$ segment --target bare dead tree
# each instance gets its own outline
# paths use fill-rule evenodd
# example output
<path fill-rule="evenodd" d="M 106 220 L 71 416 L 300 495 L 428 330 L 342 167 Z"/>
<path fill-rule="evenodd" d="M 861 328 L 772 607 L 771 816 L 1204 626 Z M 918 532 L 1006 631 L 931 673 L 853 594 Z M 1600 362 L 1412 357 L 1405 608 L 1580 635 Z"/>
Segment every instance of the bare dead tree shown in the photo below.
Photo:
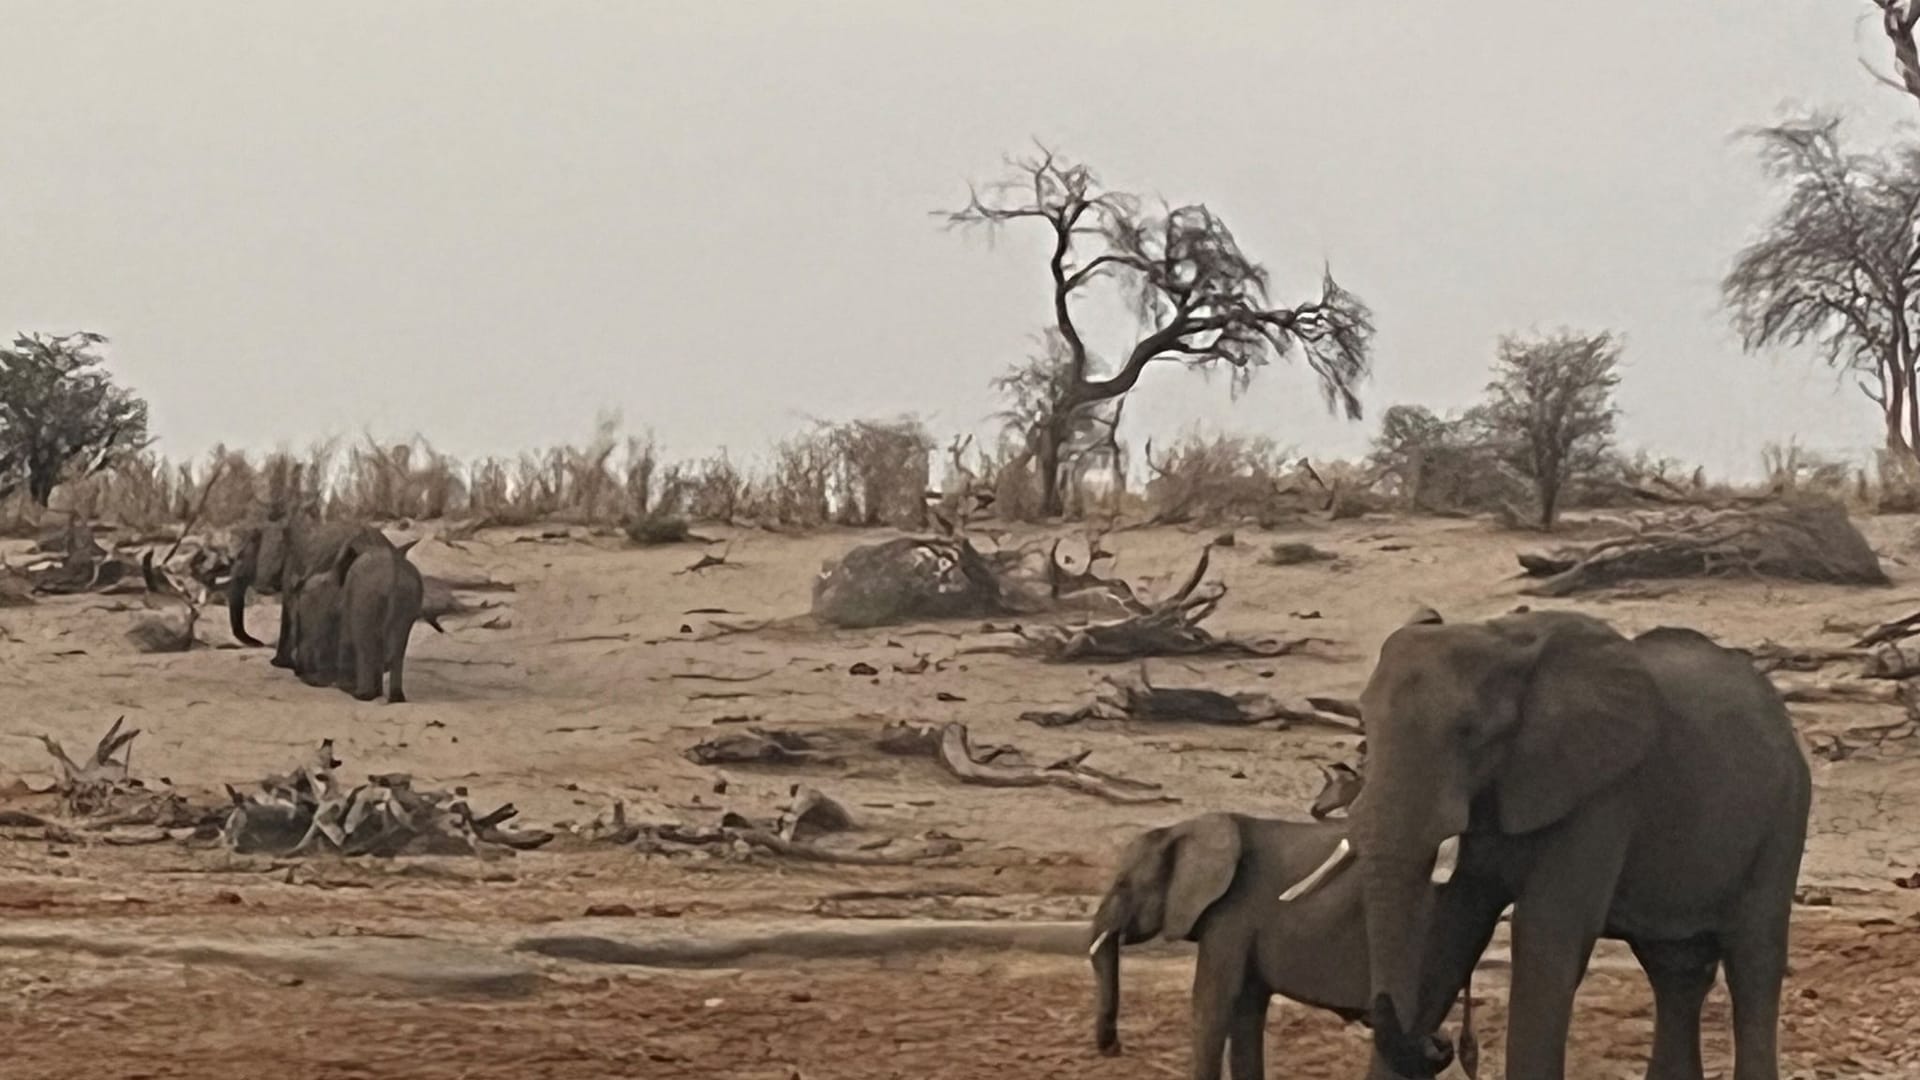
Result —
<path fill-rule="evenodd" d="M 1329 409 L 1342 409 L 1351 420 L 1362 416 L 1356 388 L 1369 372 L 1373 328 L 1369 308 L 1324 271 L 1319 298 L 1287 308 L 1271 303 L 1267 269 L 1245 255 L 1225 223 L 1201 203 L 1149 210 L 1134 196 L 1105 189 L 1091 170 L 1042 147 L 1032 156 L 1009 159 L 1004 179 L 972 190 L 964 208 L 938 213 L 950 227 L 995 229 L 1029 219 L 1048 227 L 1054 239 L 1049 261 L 1053 298 L 1053 327 L 1065 360 L 1052 410 L 1034 435 L 1043 515 L 1061 512 L 1059 460 L 1081 411 L 1130 394 L 1150 363 L 1173 362 L 1204 369 L 1227 365 L 1237 393 L 1259 365 L 1299 354 L 1314 371 Z M 1117 364 L 1103 364 L 1088 347 L 1074 313 L 1075 306 L 1096 284 L 1116 288 L 1131 304 L 1139 330 Z"/>
<path fill-rule="evenodd" d="M 1886 447 L 1907 460 L 1920 442 L 1920 399 L 1915 396 L 1916 308 L 1920 306 L 1920 147 L 1909 143 L 1880 154 L 1853 152 L 1842 143 L 1838 116 L 1815 114 L 1753 132 L 1765 171 L 1784 188 L 1785 198 L 1759 238 L 1740 251 L 1722 284 L 1723 298 L 1747 349 L 1815 344 L 1828 365 L 1857 376 L 1862 390 L 1883 412 Z"/>

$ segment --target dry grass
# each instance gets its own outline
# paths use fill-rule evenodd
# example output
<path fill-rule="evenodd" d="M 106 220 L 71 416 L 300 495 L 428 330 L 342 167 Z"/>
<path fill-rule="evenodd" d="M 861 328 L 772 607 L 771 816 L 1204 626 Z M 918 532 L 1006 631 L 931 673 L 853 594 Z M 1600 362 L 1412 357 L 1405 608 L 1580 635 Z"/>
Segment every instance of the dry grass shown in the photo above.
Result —
<path fill-rule="evenodd" d="M 603 420 L 583 444 L 465 462 L 439 451 L 422 436 L 387 444 L 366 436 L 344 448 L 332 442 L 253 455 L 218 446 L 197 461 L 174 461 L 150 452 L 55 490 L 53 512 L 160 536 L 195 514 L 201 527 L 221 528 L 280 514 L 314 502 L 330 517 L 385 521 L 461 519 L 513 526 L 552 522 L 654 532 L 655 522 L 722 523 L 791 529 L 833 526 L 923 529 L 936 446 L 918 420 L 908 419 L 817 424 L 780 442 L 757 458 L 737 459 L 724 452 L 689 462 L 667 462 L 650 435 L 625 435 L 614 420 Z M 1500 513 L 1509 485 L 1492 483 L 1484 469 L 1457 468 L 1475 457 L 1452 446 L 1424 447 L 1412 463 L 1379 451 L 1366 462 L 1295 459 L 1270 439 L 1191 432 L 1164 448 L 1149 443 L 1145 493 L 1084 500 L 1076 509 L 1101 519 L 1144 518 L 1164 523 L 1288 525 L 1307 515 L 1341 518 L 1371 512 Z M 1854 514 L 1920 511 L 1920 468 L 1883 454 L 1871 472 L 1788 443 L 1766 448 L 1763 482 L 1741 486 L 1709 481 L 1700 469 L 1645 455 L 1620 456 L 1575 490 L 1571 505 L 1588 509 L 1646 506 L 1649 496 L 1669 503 L 1713 505 L 1742 497 L 1823 495 L 1842 500 Z M 995 493 L 992 515 L 1004 521 L 1029 521 L 1037 506 L 1037 486 L 1028 456 L 1012 444 L 964 452 L 956 442 L 942 468 L 974 490 Z M 30 536 L 40 517 L 23 504 L 0 506 L 0 532 Z"/>
<path fill-rule="evenodd" d="M 202 460 L 182 462 L 145 452 L 111 470 L 57 487 L 50 510 L 141 532 L 159 532 L 182 523 L 200 506 L 199 525 L 218 528 L 283 514 L 305 503 L 315 503 L 329 517 L 392 521 L 470 518 L 508 526 L 546 522 L 629 527 L 659 521 L 713 521 L 809 528 L 827 525 L 921 527 L 934 445 L 918 421 L 909 419 L 818 425 L 775 446 L 766 461 L 743 466 L 724 453 L 686 464 L 664 462 L 651 436 L 622 436 L 616 419 L 602 419 L 587 442 L 465 463 L 436 449 L 423 437 L 385 443 L 368 436 L 342 450 L 333 443 L 319 444 L 300 457 L 286 450 L 256 456 L 217 447 Z M 39 516 L 25 506 L 9 508 L 8 517 L 30 531 Z"/>

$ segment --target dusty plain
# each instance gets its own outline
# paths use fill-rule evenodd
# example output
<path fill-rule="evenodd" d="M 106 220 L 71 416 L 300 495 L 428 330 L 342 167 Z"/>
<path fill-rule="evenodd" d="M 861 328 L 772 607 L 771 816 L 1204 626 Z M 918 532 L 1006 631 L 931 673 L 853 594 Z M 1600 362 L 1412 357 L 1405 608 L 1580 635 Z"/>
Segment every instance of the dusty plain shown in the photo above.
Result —
<path fill-rule="evenodd" d="M 199 630 L 207 649 L 140 656 L 121 637 L 133 615 L 84 594 L 0 611 L 0 806 L 53 779 L 40 734 L 84 750 L 117 715 L 138 729 L 132 772 L 207 799 L 287 768 L 327 736 L 349 774 L 403 771 L 432 786 L 466 786 L 480 805 L 513 801 L 526 822 L 563 829 L 549 848 L 508 858 L 272 859 L 174 843 L 128 846 L 0 828 L 0 1070 L 6 1080 L 275 1076 L 293 1080 L 505 1078 L 1142 1078 L 1186 1075 L 1186 952 L 1144 949 L 1123 962 L 1122 1057 L 1100 1058 L 1091 1046 L 1091 976 L 1076 947 L 902 949 L 881 955 L 809 958 L 751 953 L 702 970 L 554 959 L 517 946 L 555 934 L 732 936 L 821 925 L 917 926 L 932 920 L 1045 923 L 1084 918 L 1118 847 L 1134 829 L 1214 808 L 1303 817 L 1324 762 L 1348 758 L 1355 737 L 1328 730 L 1108 724 L 1045 728 L 1017 719 L 1024 710 L 1073 708 L 1118 668 L 964 652 L 988 638 L 974 622 L 853 632 L 789 629 L 723 634 L 717 625 L 804 614 L 820 563 L 875 534 L 707 531 L 730 542 L 727 567 L 685 574 L 695 547 L 632 548 L 619 538 L 495 529 L 453 548 L 423 525 L 417 558 L 430 573 L 491 576 L 517 585 L 499 604 L 415 633 L 407 705 L 360 704 L 269 667 L 266 651 L 231 648 L 223 619 L 210 610 Z M 1893 882 L 1920 869 L 1920 740 L 1896 739 L 1815 766 L 1817 793 L 1782 1026 L 1789 1075 L 1853 1080 L 1920 1075 L 1920 902 Z M 1276 660 L 1153 660 L 1154 682 L 1297 697 L 1357 694 L 1381 638 L 1420 604 L 1461 620 L 1501 614 L 1522 603 L 1513 555 L 1536 540 L 1476 521 L 1381 518 L 1271 532 L 1243 529 L 1212 561 L 1230 593 L 1208 626 L 1227 633 L 1323 636 L 1333 642 Z M 1662 624 L 1694 626 L 1729 644 L 1843 645 L 1861 628 L 1920 608 L 1920 519 L 1891 516 L 1861 522 L 1896 583 L 1878 590 L 1745 580 L 1657 582 L 1556 603 L 1601 615 L 1629 633 Z M 872 729 L 886 720 L 964 721 L 977 741 L 1015 744 L 1039 760 L 1089 750 L 1088 765 L 1160 785 L 1179 802 L 1125 807 L 1061 789 L 961 786 L 928 762 L 874 757 L 776 767 L 701 767 L 682 753 L 741 718 L 790 730 Z M 957 839 L 960 854 L 917 866 L 848 868 L 774 857 L 664 856 L 590 842 L 587 827 L 622 803 L 629 821 L 713 823 L 724 809 L 771 817 L 801 782 L 844 802 L 873 843 Z M 1624 951 L 1604 944 L 1580 996 L 1572 1060 L 1582 1080 L 1640 1076 L 1651 1035 L 1650 993 Z M 1366 1032 L 1305 1008 L 1277 1006 L 1269 1029 L 1275 1075 L 1359 1076 Z M 1152 591 L 1182 575 L 1214 533 L 1154 528 L 1111 533 L 1119 574 Z M 1499 1076 L 1505 973 L 1498 941 L 1475 984 L 1485 1076 Z M 1824 704 L 1794 710 L 1810 735 L 1899 720 L 1897 707 Z M 1725 993 L 1716 989 L 1709 1013 L 1708 1075 L 1730 1072 Z M 1258 557 L 1279 539 L 1312 541 L 1338 560 L 1273 568 Z M 254 632 L 268 637 L 277 611 L 269 598 L 248 609 Z"/>

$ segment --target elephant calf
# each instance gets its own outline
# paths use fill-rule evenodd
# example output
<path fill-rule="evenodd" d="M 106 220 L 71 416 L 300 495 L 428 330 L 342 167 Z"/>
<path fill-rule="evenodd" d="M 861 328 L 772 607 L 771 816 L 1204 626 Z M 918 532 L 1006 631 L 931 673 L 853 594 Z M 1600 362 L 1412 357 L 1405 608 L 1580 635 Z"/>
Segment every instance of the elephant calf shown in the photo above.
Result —
<path fill-rule="evenodd" d="M 1230 1054 L 1232 1080 L 1264 1080 L 1264 1032 L 1269 1000 L 1274 993 L 1355 1020 L 1367 1017 L 1369 998 L 1369 963 L 1358 876 L 1338 875 L 1292 900 L 1279 899 L 1324 863 L 1344 838 L 1344 827 L 1335 823 L 1304 823 L 1217 813 L 1146 831 L 1131 844 L 1093 919 L 1090 954 L 1097 980 L 1096 1044 L 1103 1054 L 1118 1054 L 1119 946 L 1153 939 L 1196 941 L 1199 947 L 1193 987 L 1193 1076 L 1198 1080 L 1219 1080 L 1223 1053 Z M 1430 1058 L 1437 1072 L 1451 1061 L 1451 1049 L 1437 1036 L 1430 1041 Z M 1434 1005 L 1450 1006 L 1460 987 L 1431 987 Z"/>
<path fill-rule="evenodd" d="M 369 701 L 381 696 L 383 676 L 388 703 L 404 703 L 404 665 L 411 629 L 421 613 L 424 591 L 422 575 L 406 556 L 417 540 L 396 547 L 382 538 L 382 545 L 351 545 L 342 553 L 332 573 L 339 586 L 339 671 L 343 679 L 351 675 L 351 691 L 356 700 Z"/>

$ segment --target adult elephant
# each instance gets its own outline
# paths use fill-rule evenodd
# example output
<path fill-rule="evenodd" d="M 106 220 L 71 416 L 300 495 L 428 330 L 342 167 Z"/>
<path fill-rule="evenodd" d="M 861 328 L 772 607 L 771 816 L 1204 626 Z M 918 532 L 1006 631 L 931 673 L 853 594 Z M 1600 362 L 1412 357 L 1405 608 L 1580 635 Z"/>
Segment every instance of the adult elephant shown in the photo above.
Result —
<path fill-rule="evenodd" d="M 1451 977 L 1430 967 L 1471 969 L 1507 905 L 1512 904 L 1512 966 L 1505 1072 L 1511 1080 L 1562 1079 L 1571 1007 L 1597 937 L 1627 940 L 1654 982 L 1659 1017 L 1649 1078 L 1699 1078 L 1699 1007 L 1723 962 L 1733 1007 L 1736 1080 L 1777 1080 L 1778 1003 L 1786 964 L 1790 910 L 1807 829 L 1811 774 L 1779 695 L 1744 656 L 1687 629 L 1660 628 L 1630 640 L 1595 618 L 1550 611 L 1461 625 L 1410 624 L 1388 636 L 1361 700 L 1369 747 L 1366 784 L 1349 812 L 1370 942 L 1370 1017 L 1377 1051 L 1403 1076 L 1432 1075 L 1422 1036 L 1438 1018 L 1419 1009 L 1417 988 Z M 1473 909 L 1468 932 L 1429 936 L 1434 881 L 1450 880 L 1449 897 Z"/>
<path fill-rule="evenodd" d="M 280 594 L 282 601 L 279 631 L 272 662 L 276 667 L 292 668 L 295 637 L 293 630 L 294 593 L 305 578 L 334 566 L 345 549 L 356 540 L 376 546 L 389 543 L 377 529 L 353 522 L 323 522 L 310 512 L 297 512 L 287 518 L 249 527 L 241 534 L 227 590 L 230 629 L 236 641 L 257 648 L 265 645 L 247 632 L 244 620 L 245 597 L 249 587 L 263 594 Z"/>

